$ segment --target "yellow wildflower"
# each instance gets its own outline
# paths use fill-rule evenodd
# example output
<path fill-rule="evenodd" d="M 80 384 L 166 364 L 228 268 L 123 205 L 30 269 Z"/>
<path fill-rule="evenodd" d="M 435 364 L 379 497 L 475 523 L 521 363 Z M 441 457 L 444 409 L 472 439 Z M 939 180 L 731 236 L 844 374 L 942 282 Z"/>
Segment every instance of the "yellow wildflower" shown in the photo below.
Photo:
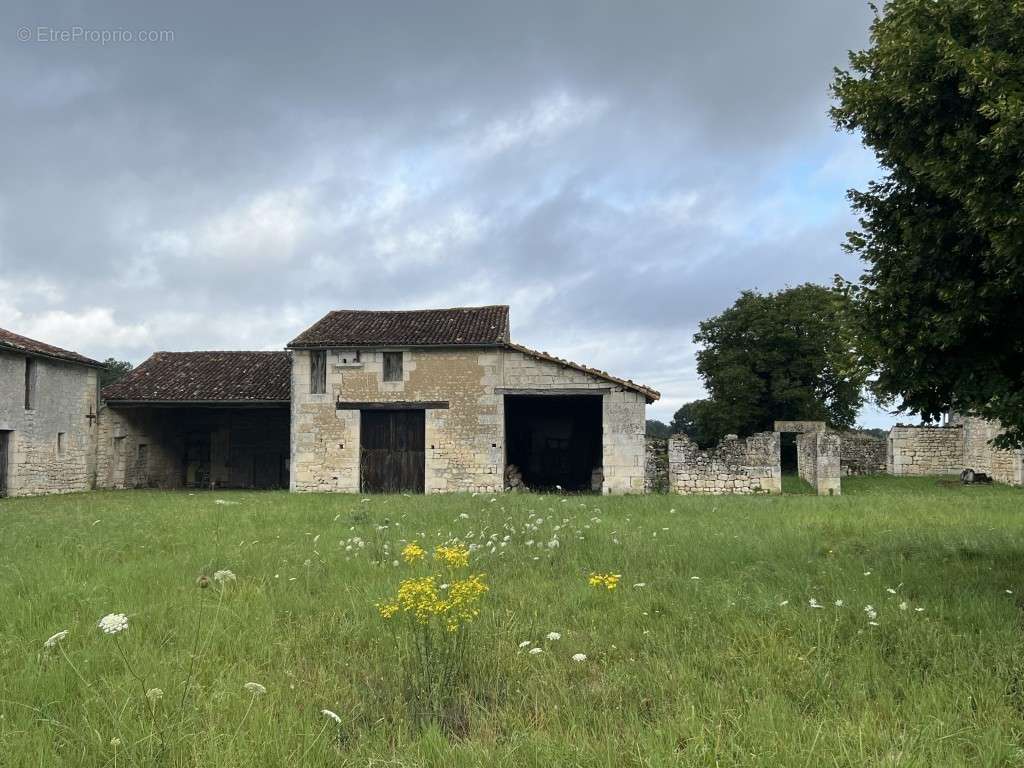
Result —
<path fill-rule="evenodd" d="M 382 604 L 378 603 L 377 607 L 380 614 L 385 620 L 392 618 L 400 609 L 398 604 L 394 602 L 389 602 Z"/>
<path fill-rule="evenodd" d="M 425 550 L 416 542 L 410 542 L 401 550 L 402 557 L 405 562 L 411 564 L 418 562 L 424 558 L 425 554 Z"/>
<path fill-rule="evenodd" d="M 603 574 L 592 572 L 588 578 L 588 584 L 593 587 L 598 588 L 604 587 L 610 591 L 615 589 L 622 575 L 611 573 Z"/>
<path fill-rule="evenodd" d="M 469 550 L 461 545 L 449 546 L 443 545 L 436 547 L 434 554 L 435 559 L 452 568 L 464 567 L 468 566 L 469 560 Z"/>

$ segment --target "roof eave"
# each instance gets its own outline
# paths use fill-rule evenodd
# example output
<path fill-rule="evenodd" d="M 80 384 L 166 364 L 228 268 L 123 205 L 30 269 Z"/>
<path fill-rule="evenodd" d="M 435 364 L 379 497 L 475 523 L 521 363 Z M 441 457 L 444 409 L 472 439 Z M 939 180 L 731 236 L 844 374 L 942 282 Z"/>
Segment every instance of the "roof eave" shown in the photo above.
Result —
<path fill-rule="evenodd" d="M 286 345 L 286 349 L 295 350 L 344 349 L 379 349 L 384 348 L 417 349 L 462 348 L 502 348 L 508 345 L 507 340 L 497 342 L 479 342 L 457 343 L 452 342 L 436 343 L 357 343 L 359 344 L 334 342 L 308 343 L 298 343 L 292 342 Z"/>
<path fill-rule="evenodd" d="M 0 341 L 0 350 L 13 352 L 27 356 L 36 357 L 47 359 L 70 364 L 80 365 L 86 367 L 101 369 L 106 367 L 104 363 L 84 357 L 76 358 L 26 349 L 21 347 Z"/>

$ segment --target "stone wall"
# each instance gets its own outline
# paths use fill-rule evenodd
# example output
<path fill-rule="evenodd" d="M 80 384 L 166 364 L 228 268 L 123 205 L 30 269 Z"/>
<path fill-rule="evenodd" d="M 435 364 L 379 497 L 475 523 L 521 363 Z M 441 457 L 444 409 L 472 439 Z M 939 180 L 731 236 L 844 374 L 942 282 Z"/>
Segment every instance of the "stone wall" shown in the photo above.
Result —
<path fill-rule="evenodd" d="M 669 490 L 668 471 L 668 441 L 664 439 L 647 437 L 646 442 L 645 471 L 645 493 L 665 493 Z"/>
<path fill-rule="evenodd" d="M 644 491 L 645 465 L 644 429 L 646 404 L 644 396 L 574 368 L 514 350 L 464 347 L 428 349 L 403 349 L 403 381 L 383 382 L 383 350 L 361 350 L 358 364 L 340 362 L 353 359 L 352 351 L 328 350 L 326 394 L 310 394 L 310 352 L 296 349 L 292 355 L 291 452 L 291 489 L 298 491 L 359 491 L 360 410 L 337 410 L 336 402 L 442 401 L 449 407 L 426 410 L 425 492 L 496 492 L 504 490 L 505 443 L 504 438 L 504 394 L 527 391 L 534 394 L 560 390 L 592 391 L 602 396 L 603 493 L 638 493 Z"/>
<path fill-rule="evenodd" d="M 813 486 L 818 495 L 839 495 L 841 491 L 841 439 L 838 434 L 827 432 L 805 432 L 797 435 L 798 468 L 800 477 Z"/>
<path fill-rule="evenodd" d="M 887 440 L 867 434 L 852 432 L 845 432 L 840 434 L 841 440 L 841 472 L 843 476 L 851 476 L 877 474 L 885 473 L 887 468 Z"/>
<path fill-rule="evenodd" d="M 683 494 L 781 494 L 780 440 L 777 432 L 764 432 L 742 439 L 727 437 L 714 449 L 702 450 L 685 435 L 675 435 L 668 441 L 669 487 L 671 492 Z"/>
<path fill-rule="evenodd" d="M 34 398 L 30 409 L 25 409 L 25 355 L 0 352 L 0 431 L 9 432 L 8 494 L 14 496 L 80 491 L 92 488 L 95 471 L 95 418 L 97 403 L 97 368 L 34 356 Z"/>
<path fill-rule="evenodd" d="M 964 466 L 964 454 L 963 429 L 960 425 L 946 426 L 910 426 L 898 425 L 890 431 L 887 454 L 887 470 L 890 474 L 900 476 L 949 475 L 959 474 Z"/>
<path fill-rule="evenodd" d="M 964 448 L 963 467 L 987 474 L 997 482 L 1019 486 L 1024 484 L 1024 450 L 1003 450 L 995 448 L 990 441 L 1003 431 L 1000 423 L 976 417 L 963 416 L 952 414 L 949 422 L 962 426 Z"/>

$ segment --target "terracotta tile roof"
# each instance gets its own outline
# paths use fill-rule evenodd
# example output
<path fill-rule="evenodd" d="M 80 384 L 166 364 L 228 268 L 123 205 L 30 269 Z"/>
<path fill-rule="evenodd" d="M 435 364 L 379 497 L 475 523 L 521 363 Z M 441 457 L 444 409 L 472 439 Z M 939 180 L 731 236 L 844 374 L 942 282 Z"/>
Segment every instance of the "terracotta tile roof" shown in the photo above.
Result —
<path fill-rule="evenodd" d="M 288 348 L 387 346 L 498 346 L 509 341 L 509 308 L 503 305 L 407 311 L 379 311 L 345 310 L 332 311 L 289 343 Z"/>
<path fill-rule="evenodd" d="M 156 352 L 122 379 L 102 390 L 102 397 L 109 402 L 230 402 L 234 403 L 275 401 L 286 402 L 290 400 L 290 382 L 291 368 L 290 353 L 281 351 L 209 351 L 205 352 Z"/>
<path fill-rule="evenodd" d="M 649 387 L 635 383 L 631 380 L 615 377 L 603 371 L 561 358 L 514 343 L 510 342 L 504 346 L 510 349 L 534 358 L 562 365 L 608 381 L 643 395 L 648 403 L 652 403 L 660 399 L 660 392 Z"/>
<path fill-rule="evenodd" d="M 89 358 L 72 351 L 67 350 L 25 337 L 7 330 L 0 328 L 0 350 L 9 350 L 32 355 L 38 355 L 94 367 L 103 367 L 103 363 Z"/>

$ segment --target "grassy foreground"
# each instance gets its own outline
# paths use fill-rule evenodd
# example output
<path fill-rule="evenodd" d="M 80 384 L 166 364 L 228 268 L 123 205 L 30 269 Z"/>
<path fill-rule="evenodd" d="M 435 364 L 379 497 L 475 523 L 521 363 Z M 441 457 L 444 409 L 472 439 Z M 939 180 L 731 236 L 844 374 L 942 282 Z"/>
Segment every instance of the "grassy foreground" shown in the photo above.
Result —
<path fill-rule="evenodd" d="M 1024 599 L 1024 492 L 1004 487 L 966 488 L 935 478 L 847 480 L 840 498 L 457 496 L 424 498 L 256 493 L 114 492 L 0 502 L 0 766 L 240 766 L 331 765 L 446 766 L 891 766 L 1024 765 L 1024 659 L 1021 655 Z M 454 538 L 476 544 L 469 568 L 490 586 L 468 631 L 458 728 L 412 727 L 402 692 L 402 664 L 393 627 L 374 608 L 404 579 L 430 570 L 400 561 L 402 545 L 414 539 L 427 549 Z M 104 636 L 96 621 L 109 612 L 128 614 L 128 631 Z M 614 591 L 587 585 L 591 571 L 622 574 Z M 196 578 L 229 568 L 237 580 L 199 589 Z M 46 649 L 43 642 L 62 629 L 69 634 Z"/>

